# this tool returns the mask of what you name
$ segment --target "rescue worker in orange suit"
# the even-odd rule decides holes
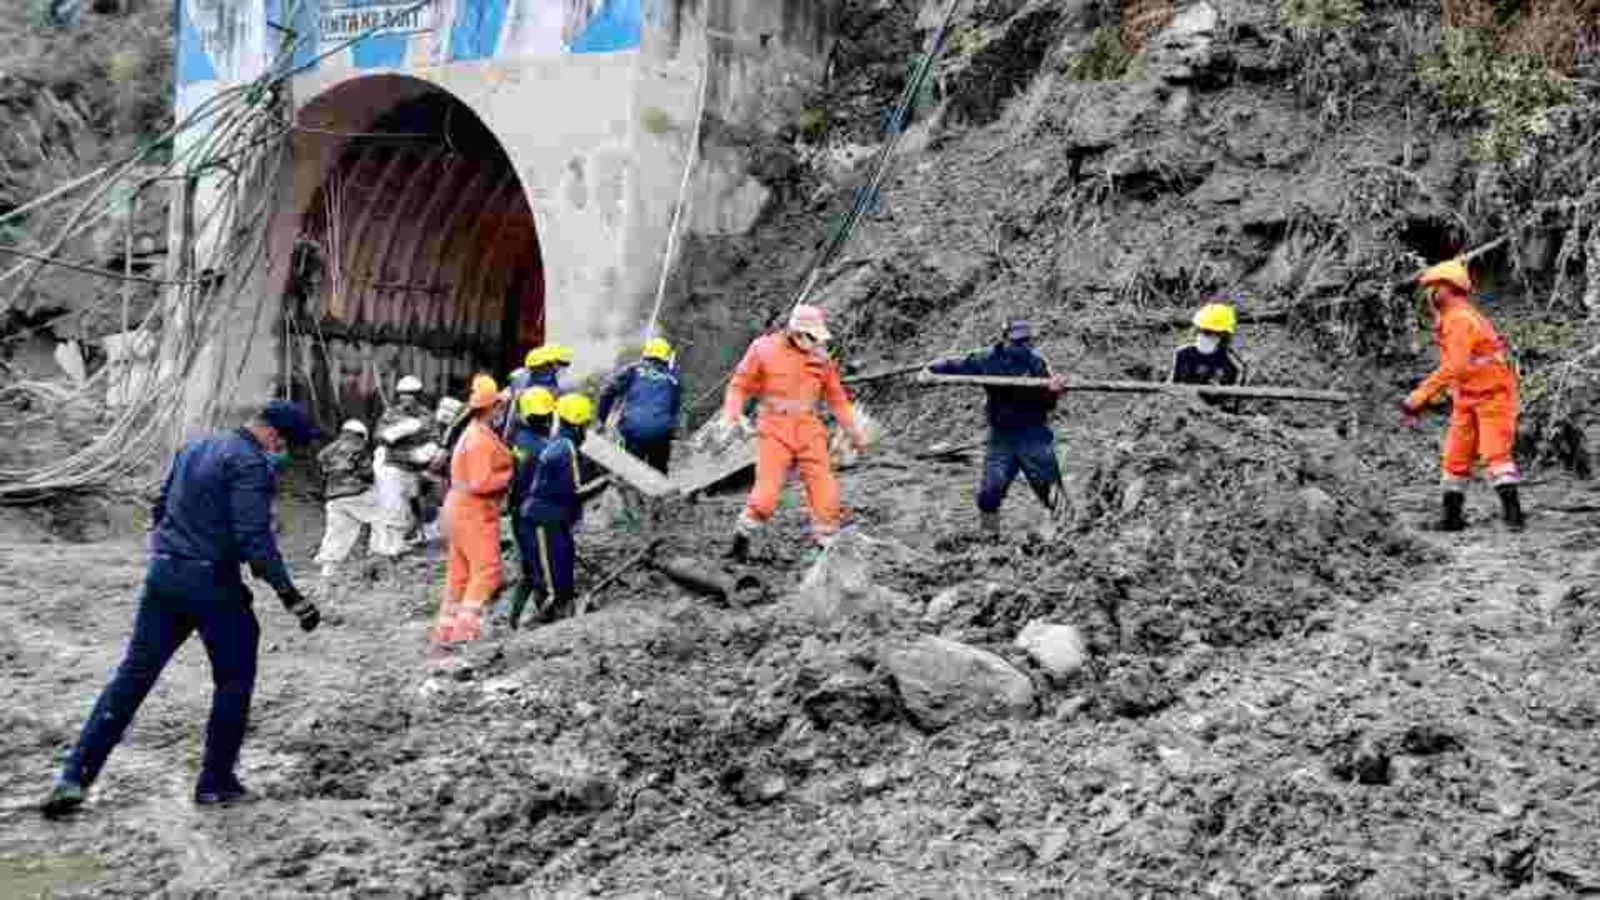
[[[492,376],[480,375],[474,379],[468,404],[470,420],[454,451],[451,463],[451,481],[442,516],[449,541],[446,592],[430,644],[430,653],[437,656],[450,644],[474,641],[480,636],[483,612],[500,587],[502,579],[498,514],[514,473],[514,455],[490,424],[504,397]]]
[[[797,305],[783,331],[758,338],[750,345],[729,382],[718,429],[724,442],[742,427],[744,406],[751,397],[758,400],[756,483],[738,520],[736,535],[729,556],[747,561],[752,538],[773,515],[789,470],[798,468],[811,514],[813,540],[825,548],[839,529],[842,516],[838,485],[830,465],[827,431],[817,411],[819,401],[825,402],[858,450],[864,450],[869,442],[864,429],[859,425],[838,370],[825,349],[830,337],[822,310],[812,306]]]
[[[1465,529],[1465,491],[1479,457],[1485,462],[1487,474],[1499,497],[1506,526],[1519,531],[1525,526],[1518,488],[1520,477],[1513,455],[1519,406],[1517,374],[1511,365],[1508,346],[1470,299],[1472,284],[1466,264],[1452,259],[1429,269],[1418,280],[1431,299],[1435,315],[1435,335],[1440,357],[1438,368],[1400,404],[1404,423],[1411,426],[1441,392],[1448,391],[1452,402],[1451,416],[1442,451],[1443,515],[1438,527],[1445,532]]]

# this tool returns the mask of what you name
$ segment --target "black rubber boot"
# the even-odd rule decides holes
[[[202,788],[197,788],[194,799],[195,805],[214,807],[254,802],[260,797],[232,776],[219,783]]]
[[[509,615],[509,625],[512,630],[519,630],[521,618],[528,600],[533,590],[533,585],[529,579],[524,578],[516,584],[513,590]]]
[[[750,555],[750,538],[746,535],[741,533],[735,535],[733,542],[726,557],[740,563],[748,563]]]
[[[1443,514],[1437,529],[1442,532],[1456,532],[1463,531],[1466,527],[1464,512],[1465,493],[1457,491],[1446,491],[1443,495]]]
[[[575,617],[575,607],[576,591],[572,589],[558,589],[554,592],[551,621]]]
[[[85,799],[85,791],[78,783],[67,781],[59,781],[54,784],[48,798],[40,805],[40,812],[47,818],[59,818],[76,812],[83,806]]]
[[[1497,486],[1496,490],[1501,503],[1504,522],[1507,528],[1512,531],[1522,531],[1525,527],[1525,520],[1520,501],[1520,496],[1518,486],[1514,484]]]

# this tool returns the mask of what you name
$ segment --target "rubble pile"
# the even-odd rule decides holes
[[[1369,598],[1426,557],[1421,545],[1403,531],[1375,478],[1332,431],[1295,431],[1264,417],[1224,415],[1199,405],[1173,400],[1147,405],[1109,439],[1093,471],[1072,494],[1072,531],[1046,553],[1040,588],[1066,592],[1095,646],[1158,656],[1188,645],[1239,646],[1285,635],[1335,597]]]

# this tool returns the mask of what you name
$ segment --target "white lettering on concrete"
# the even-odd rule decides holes
[[[370,33],[376,35],[423,33],[432,29],[426,5],[420,6],[413,2],[355,8],[325,9],[319,20],[321,41],[345,41]]]

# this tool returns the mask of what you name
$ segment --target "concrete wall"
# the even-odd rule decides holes
[[[359,133],[412,91],[443,90],[469,108],[498,138],[533,212],[542,271],[546,338],[577,347],[580,372],[604,370],[636,351],[655,293],[700,98],[702,72],[709,72],[705,114],[722,127],[708,129],[704,157],[692,184],[690,228],[703,233],[735,233],[751,228],[770,198],[765,188],[749,176],[744,141],[727,135],[771,135],[795,119],[801,97],[822,78],[838,4],[833,0],[438,0],[416,11],[411,3],[338,0],[293,4],[285,0],[182,0],[178,103],[180,116],[220,89],[258,75],[282,47],[283,28],[303,37],[291,55],[305,69],[292,79],[290,95],[300,125]],[[280,184],[271,244],[273,270],[263,278],[260,314],[270,319],[287,282],[290,253],[319,185],[347,148],[342,140],[294,138],[289,175]],[[254,403],[278,388],[285,354],[264,339],[247,367],[240,402]],[[381,32],[347,47],[348,38],[375,25]],[[373,78],[384,74],[403,74],[411,87]],[[215,201],[201,189],[201,206]]]

